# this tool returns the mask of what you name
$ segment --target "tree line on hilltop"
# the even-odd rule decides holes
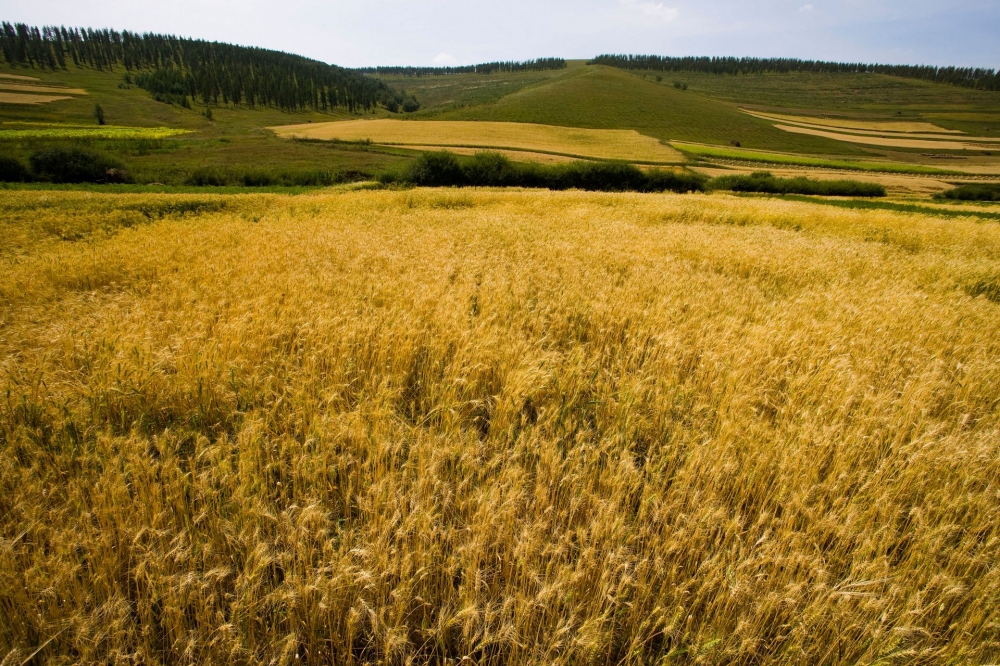
[[[42,69],[65,70],[71,65],[104,71],[124,67],[126,85],[134,84],[149,91],[160,100],[189,105],[188,98],[196,102],[255,107],[275,107],[287,111],[347,109],[352,112],[369,111],[379,105],[400,107],[404,97],[383,82],[356,71],[282,52],[158,34],[55,27],[32,27],[4,22],[0,28],[0,55],[10,65]]]
[[[984,90],[1000,90],[1000,73],[993,69],[983,68],[942,67],[918,65],[896,65],[816,61],[785,58],[688,57],[675,57],[648,55],[623,55],[605,54],[592,59],[588,64],[605,65],[628,70],[637,70],[741,75],[767,73],[811,72],[820,73],[875,73]]]
[[[424,67],[392,66],[360,68],[355,70],[362,73],[389,76],[403,76],[416,77],[472,73],[477,74],[486,74],[531,71],[539,71],[563,69],[567,67],[566,61],[561,58],[542,58],[523,62],[509,61],[499,61],[466,66],[442,67]]]

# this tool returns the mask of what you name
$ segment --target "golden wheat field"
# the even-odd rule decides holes
[[[172,195],[0,190],[0,661],[9,664],[990,664],[1000,660],[1000,228],[991,223],[718,195],[651,195],[471,190],[343,191],[301,195]]]
[[[654,138],[640,134],[633,130],[601,129],[587,129],[515,122],[431,121],[409,121],[382,119],[301,124],[270,128],[280,137],[348,141],[368,140],[378,144],[427,147],[491,148],[588,158],[633,161],[651,163],[682,163],[684,158],[678,151]]]

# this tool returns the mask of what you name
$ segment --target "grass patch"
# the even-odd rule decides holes
[[[942,170],[932,167],[894,163],[881,163],[839,160],[792,155],[775,154],[727,148],[680,143],[670,143],[674,148],[692,157],[724,159],[765,163],[780,165],[816,167],[878,173],[922,174],[933,175],[957,175],[963,172]]]
[[[297,170],[277,168],[249,168],[245,169],[204,167],[195,170],[187,179],[186,184],[194,186],[229,187],[322,187],[352,182],[371,180],[372,174],[359,171],[335,171],[320,169]]]

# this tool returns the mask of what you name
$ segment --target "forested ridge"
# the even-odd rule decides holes
[[[402,97],[383,82],[356,71],[278,51],[150,33],[58,27],[32,27],[4,22],[0,31],[0,56],[11,65],[38,69],[65,70],[72,66],[104,70],[125,69],[125,84],[134,84],[147,90],[163,101],[182,103],[229,104],[252,107],[267,106],[290,111],[346,108],[352,112],[372,109],[379,104],[390,106],[401,102]]]
[[[605,65],[628,70],[641,70],[739,75],[767,73],[811,72],[822,73],[875,73],[985,90],[1000,90],[1000,75],[995,69],[981,68],[941,67],[918,65],[899,65],[827,62],[784,58],[689,57],[675,57],[648,55],[622,55],[606,54],[595,58],[587,64]]]
[[[415,77],[472,73],[479,74],[486,74],[510,72],[556,70],[567,68],[566,60],[559,58],[541,58],[522,62],[512,61],[498,61],[466,66],[444,67],[425,67],[393,66],[360,68],[356,71],[368,74],[395,76],[411,76]]]

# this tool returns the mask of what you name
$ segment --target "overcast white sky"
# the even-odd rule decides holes
[[[1000,67],[1000,0],[505,0],[501,1],[445,0],[173,0],[169,2],[110,0],[0,0],[0,19],[42,25],[71,25],[162,32],[278,49],[345,66],[462,64],[550,56],[585,59],[601,53],[648,53],[666,55],[721,55],[782,56],[830,60]]]

